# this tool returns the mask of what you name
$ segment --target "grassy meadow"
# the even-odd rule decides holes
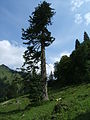
[[[28,94],[27,96],[22,96],[18,98],[9,100],[4,102],[0,103],[0,120],[90,120],[90,84],[80,84],[82,85],[75,86],[71,86],[59,89],[50,89],[49,91],[50,97],[49,95],[50,99],[49,101],[38,104],[34,104],[30,103],[30,102],[28,98]]]

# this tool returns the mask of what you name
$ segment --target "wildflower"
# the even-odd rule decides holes
[[[26,114],[21,115],[24,117],[25,115]]]
[[[55,100],[58,101],[59,101],[63,98],[59,98],[57,99]]]

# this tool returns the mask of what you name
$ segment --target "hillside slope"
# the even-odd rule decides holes
[[[50,95],[50,101],[43,103],[40,105],[36,106],[29,103],[29,99],[25,96],[19,97],[20,98],[10,100],[3,103],[0,103],[0,120],[34,120],[90,120],[90,84],[84,84],[77,86],[73,86],[67,87],[62,89],[54,90],[49,91]]]
[[[15,96],[17,92],[18,87],[17,86],[18,81],[20,83],[20,81],[22,78],[19,72],[12,70],[8,67],[3,64],[4,65],[0,65],[0,101],[2,101],[15,97]],[[21,83],[19,86],[19,89],[20,87]]]
[[[13,81],[13,75],[17,72],[13,70],[12,70],[8,67],[6,65],[2,64],[1,66],[0,64],[0,80],[2,80],[6,83],[11,83],[12,79]]]

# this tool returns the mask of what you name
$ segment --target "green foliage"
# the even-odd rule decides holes
[[[90,43],[89,36],[88,38],[86,33],[84,33],[84,42],[83,42],[80,44],[78,40],[76,40],[75,49],[71,54],[70,57],[64,56],[61,58],[60,62],[56,63],[55,64],[55,68],[54,75],[57,79],[58,80],[60,81],[60,84],[64,86],[64,85],[73,84],[78,84],[84,82],[90,82]],[[87,39],[89,40],[86,40]]]
[[[68,84],[70,81],[69,76],[70,78],[70,70],[71,66],[70,68],[71,62],[71,61],[69,57],[65,55],[65,56],[62,57],[59,63],[55,63],[55,67],[53,68],[55,68],[54,75],[59,81],[60,79],[60,84],[65,85],[63,84]]]
[[[57,102],[58,103],[54,106],[53,113],[54,114],[61,113],[61,111],[67,111],[68,109],[68,105],[67,104],[62,102],[63,101],[61,101]]]
[[[14,79],[11,84],[13,87],[14,85],[14,93],[15,97],[16,97],[23,94],[25,92],[23,91],[24,85],[22,75],[17,72],[18,73],[14,73],[13,75]]]
[[[43,43],[43,47],[46,47],[50,45],[54,40],[55,39],[51,36],[51,32],[48,31],[47,26],[50,25],[51,25],[51,19],[55,13],[54,11],[55,10],[50,7],[51,4],[46,2],[47,1],[43,1],[40,5],[39,3],[37,7],[36,7],[34,12],[32,12],[32,16],[28,17],[30,18],[29,21],[29,25],[28,29],[24,30],[23,28],[22,31],[22,39],[25,40],[24,44],[26,44],[28,46],[26,51],[24,52],[24,56],[23,56],[25,60],[24,65],[28,65],[27,66],[26,70],[29,71],[30,71],[34,68],[32,67],[37,68],[38,68],[37,62],[38,63],[41,59],[41,51],[42,41]]]
[[[28,96],[30,100],[30,101],[35,102],[40,102],[42,99],[42,86],[41,75],[39,73],[38,74],[34,68],[33,71],[29,73],[28,72],[24,72],[22,75],[23,79],[24,77],[23,82],[24,86],[23,91],[24,89],[24,94],[29,94],[29,96]]]
[[[55,78],[53,78],[54,76],[52,72],[52,70],[49,76],[49,81],[51,81]]]
[[[84,41],[86,41],[90,40],[88,35],[85,31],[84,33]]]
[[[78,49],[80,45],[80,43],[78,39],[76,39],[75,45],[75,49]]]
[[[90,59],[89,54],[90,56],[90,41],[84,41],[79,48],[79,49],[73,52],[72,51],[71,57],[70,55],[73,64],[72,65],[72,70],[73,68],[72,75],[73,77],[72,78],[75,82],[75,79],[79,80],[76,82],[84,82],[82,81],[88,82],[86,81],[90,82],[88,70],[90,67],[89,63]]]
[[[13,73],[16,72],[12,70],[3,64],[1,65],[0,66],[0,79],[4,79],[2,80],[6,83],[12,84],[11,83],[13,79]]]
[[[21,90],[23,86],[22,83],[22,78],[20,74],[21,73],[15,72],[17,71],[12,70],[6,66],[5,65],[1,65],[0,68],[0,101],[3,101],[17,96],[22,94],[22,90]]]
[[[29,90],[30,88],[29,94],[29,98],[30,98],[32,102],[40,102],[42,99],[42,88],[43,90],[42,86],[41,75],[38,75],[35,73],[31,76],[30,81],[30,86]]]
[[[50,7],[51,4],[46,2],[47,1],[44,1],[36,7],[34,12],[32,12],[32,14],[29,19],[29,26],[26,30],[22,29],[22,39],[25,40],[24,44],[27,45],[27,50],[25,51],[23,56],[25,61],[23,67],[26,65],[26,70],[28,73],[29,75],[33,70],[34,69],[39,69],[38,63],[41,62],[41,76],[42,82],[41,79],[38,83],[39,86],[37,86],[37,84],[38,78],[33,77],[30,81],[31,81],[30,85],[33,84],[31,87],[33,89],[31,90],[33,94],[35,92],[36,92],[35,95],[32,94],[33,98],[33,100],[36,95],[39,100],[41,97],[41,93],[40,95],[41,91],[40,93],[38,92],[42,90],[38,90],[37,87],[39,88],[43,87],[42,91],[42,95],[43,99],[44,100],[48,99],[47,88],[47,84],[46,80],[47,82],[46,71],[46,66],[45,51],[45,47],[47,47],[53,43],[54,39],[51,35],[51,31],[50,33],[47,27],[52,24],[51,19],[55,13],[54,11],[55,10]],[[38,98],[38,96],[39,94],[40,98]],[[36,84],[35,82],[36,79]]]

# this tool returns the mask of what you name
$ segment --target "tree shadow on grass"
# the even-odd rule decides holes
[[[78,115],[78,116],[73,119],[74,120],[90,120],[90,112],[86,112],[86,113]]]
[[[30,103],[29,105],[28,105],[23,109],[18,109],[6,112],[0,112],[0,115],[8,115],[12,114],[23,113],[25,111],[30,109],[31,105]]]
[[[44,102],[37,103],[39,102],[34,103],[36,102],[32,102],[32,105],[31,103],[26,106],[25,108],[21,109],[22,108],[17,108],[17,109],[5,112],[1,112],[0,110],[0,115],[7,115],[20,113],[22,114],[23,113],[26,111],[30,110],[30,108],[42,105],[43,103]]]

